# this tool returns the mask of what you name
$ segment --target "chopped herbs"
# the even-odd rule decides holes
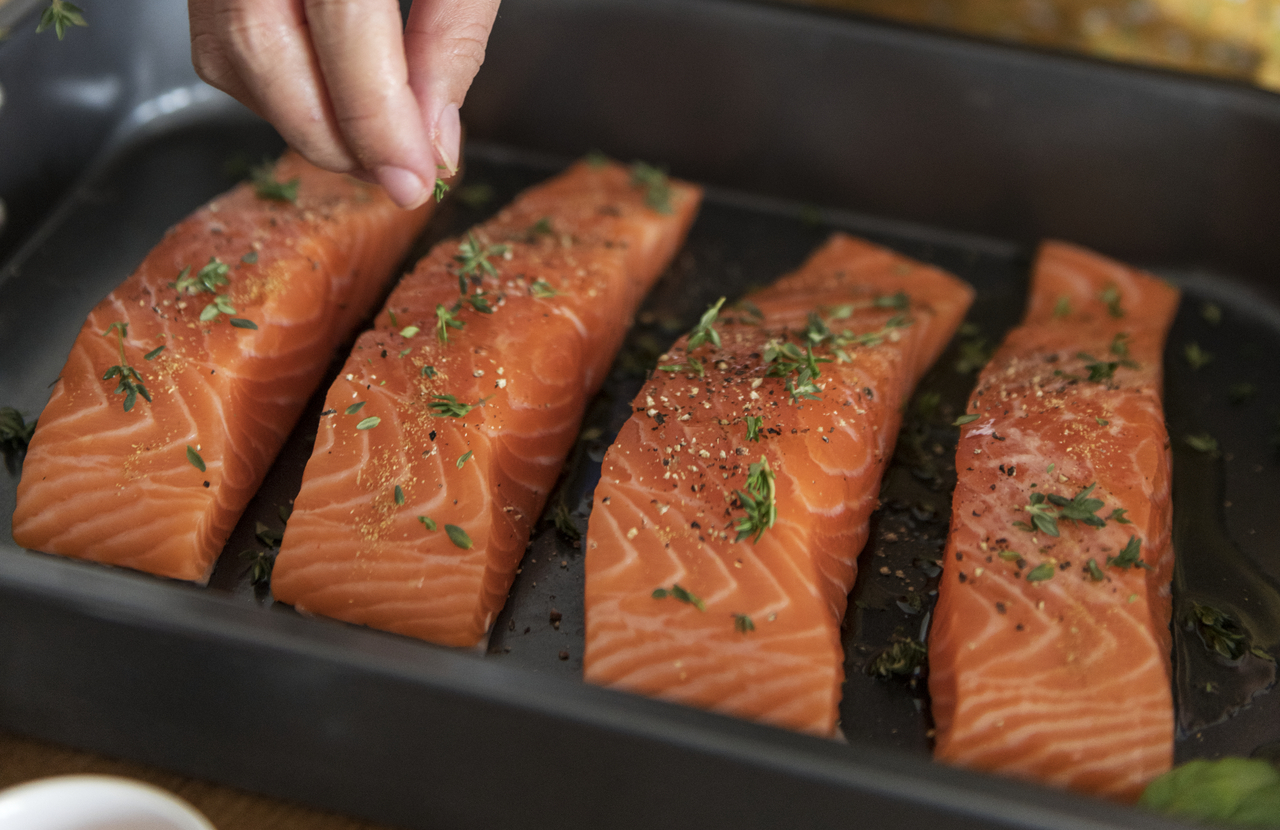
[[[1064,318],[1070,315],[1072,310],[1071,302],[1068,296],[1064,295],[1059,297],[1055,304],[1053,312],[1053,316],[1059,319]]]
[[[1140,555],[1141,543],[1137,536],[1131,535],[1127,543],[1117,556],[1107,557],[1106,566],[1124,569],[1139,567],[1151,570],[1151,566],[1141,560]]]
[[[979,419],[980,415],[971,413],[959,416],[953,421],[952,426],[962,426],[973,422]]]
[[[446,524],[445,529],[446,533],[453,544],[462,549],[471,549],[473,545],[469,535],[460,527],[450,524]]]
[[[927,658],[927,650],[924,644],[914,639],[902,637],[896,637],[894,642],[871,661],[866,670],[869,675],[885,679],[895,676],[907,677],[916,674]]]
[[[469,450],[457,459],[456,466],[460,470],[472,456],[474,451]]]
[[[453,257],[457,265],[460,293],[465,296],[467,292],[468,278],[479,280],[485,275],[497,277],[496,267],[488,260],[492,257],[502,257],[511,250],[507,244],[482,245],[473,233],[469,232],[466,239],[459,244],[458,254]]]
[[[230,268],[216,257],[211,257],[208,263],[204,266],[193,276],[191,266],[184,267],[170,287],[174,288],[180,294],[184,292],[191,296],[200,293],[211,293],[216,294],[220,286],[229,284],[228,275]]]
[[[765,530],[773,526],[777,518],[775,480],[775,475],[771,469],[766,458],[762,458],[760,462],[752,463],[749,467],[746,485],[746,491],[738,490],[737,495],[746,515],[738,520],[734,528],[738,533],[735,543],[751,536],[753,544],[758,542]]]
[[[1109,348],[1110,353],[1122,358],[1130,358],[1129,344],[1130,335],[1126,333],[1122,332],[1116,334]]]
[[[460,401],[453,395],[433,395],[428,407],[438,416],[445,417],[464,417],[472,410],[483,405],[485,398],[474,404],[468,404]]]
[[[1118,367],[1123,366],[1130,368],[1138,368],[1138,364],[1126,358],[1116,361],[1102,361],[1087,353],[1079,352],[1077,358],[1086,362],[1084,368],[1090,372],[1087,381],[1101,383],[1113,380],[1115,371]],[[1119,341],[1124,348],[1127,355],[1127,346],[1124,346],[1123,341]],[[1114,352],[1117,343],[1113,342],[1112,348]]]
[[[424,365],[420,371],[420,377],[433,378],[435,377],[437,373],[433,365]]]
[[[571,541],[581,540],[581,533],[573,521],[571,512],[562,494],[557,501],[553,511],[552,517],[554,525],[558,531]]]
[[[745,634],[755,630],[755,626],[750,616],[745,614],[734,614],[734,627],[736,631]]]
[[[195,448],[188,444],[186,447],[186,457],[190,464],[202,473],[206,471],[206,465],[200,454]]]
[[[763,417],[747,415],[745,421],[747,430],[746,437],[748,441],[758,442],[760,438],[760,430],[763,425]]]
[[[166,346],[162,344],[162,345],[152,350],[144,355],[144,360],[151,361],[165,350]]]
[[[207,304],[201,312],[199,318],[201,322],[209,322],[215,320],[221,314],[231,315],[237,313],[228,296],[219,294],[215,296],[214,300]]]
[[[43,13],[36,29],[37,34],[41,33],[49,28],[53,27],[59,41],[63,40],[67,28],[71,26],[85,27],[88,25],[83,16],[81,9],[67,0],[51,0],[50,4]]]
[[[1085,570],[1090,579],[1095,582],[1100,582],[1104,580],[1105,576],[1098,564],[1095,558],[1089,558],[1086,563]]]
[[[284,183],[275,180],[273,165],[264,164],[251,169],[250,177],[257,197],[261,199],[287,202],[296,204],[300,182],[300,178],[296,177]]]
[[[1132,524],[1132,521],[1123,516],[1127,513],[1127,509],[1121,508],[1116,508],[1106,517],[1106,521],[1114,521],[1120,524]]]
[[[1056,571],[1055,567],[1049,562],[1043,562],[1030,571],[1026,576],[1026,580],[1033,583],[1045,581],[1053,578]]]
[[[1215,607],[1194,602],[1186,620],[1186,629],[1197,633],[1206,647],[1210,650],[1233,662],[1241,660],[1250,651],[1250,639],[1248,633],[1234,618]]]
[[[706,608],[705,603],[699,598],[677,583],[674,583],[670,589],[662,588],[658,588],[653,591],[651,595],[654,599],[664,599],[670,597],[684,603],[692,605],[700,611],[705,612]]]
[[[437,523],[431,518],[427,516],[421,515],[416,518],[421,522],[428,531],[435,531],[437,528]]]
[[[450,188],[447,182],[440,178],[436,178],[433,188],[433,198],[438,203],[441,201]]]
[[[1070,500],[1060,495],[1052,494],[1048,496],[1049,501],[1060,508],[1059,517],[1067,519],[1077,521],[1092,527],[1103,527],[1105,523],[1104,519],[1094,514],[1105,505],[1102,500],[1089,497],[1097,485],[1096,482],[1083,490]]]
[[[127,323],[117,321],[113,323],[103,332],[103,336],[108,336],[114,331],[117,336],[120,364],[109,367],[103,376],[103,381],[118,378],[118,385],[112,394],[124,394],[123,411],[130,412],[140,394],[149,404],[152,399],[142,380],[142,376],[128,364],[124,349],[124,339],[127,335]]]
[[[449,329],[462,329],[465,323],[457,318],[454,313],[449,310],[442,304],[438,304],[436,309],[437,319],[437,336],[440,343],[445,344],[449,343]]]
[[[400,484],[395,485],[393,494],[395,503],[398,506],[403,506],[406,500],[404,492]]]
[[[557,290],[544,280],[538,279],[533,282],[530,286],[530,294],[537,299],[546,299],[554,297],[558,294]]]
[[[369,430],[379,425],[381,420],[379,416],[371,416],[360,421],[356,426],[356,430]]]
[[[494,313],[494,307],[490,304],[486,295],[479,291],[463,298],[462,302],[466,302],[475,310],[482,313],[490,314]],[[460,303],[455,306],[455,310],[461,307]]]
[[[694,357],[689,357],[687,362],[683,364],[670,364],[658,366],[657,369],[661,371],[674,372],[686,371],[701,377],[705,377],[705,368],[703,363],[698,359]]]
[[[1188,365],[1194,370],[1198,370],[1211,362],[1214,358],[1213,354],[1201,348],[1197,342],[1191,341],[1184,346],[1184,356]]]
[[[275,529],[261,522],[255,522],[255,537],[259,543],[267,547],[279,547],[283,539],[283,532]]]
[[[12,464],[13,460],[26,450],[36,426],[34,418],[30,423],[26,423],[20,412],[14,407],[0,407],[0,452],[4,455],[6,462]]]
[[[1109,285],[1100,292],[1099,296],[1099,300],[1107,306],[1108,313],[1114,318],[1123,318],[1125,313],[1121,305],[1122,298],[1117,286],[1113,285]]]
[[[263,586],[269,583],[275,560],[275,555],[268,550],[247,549],[239,553],[239,558],[249,564],[250,583],[255,586]]]
[[[787,377],[786,388],[793,403],[803,399],[817,399],[821,388],[812,380],[821,374],[817,364],[831,362],[830,358],[814,356],[812,346],[806,345],[804,353],[793,343],[779,343],[775,341],[768,344],[764,349],[763,357],[767,365],[766,376],[775,377]]]
[[[719,348],[721,344],[721,339],[719,334],[713,326],[725,301],[725,297],[721,297],[703,313],[698,323],[689,336],[686,353],[690,353],[705,343],[710,342],[714,347]]]
[[[1184,436],[1184,443],[1196,451],[1212,455],[1216,455],[1219,450],[1217,439],[1207,433],[1200,433],[1202,434],[1188,435]]]
[[[671,194],[670,184],[666,174],[662,169],[638,161],[631,164],[631,186],[635,188],[644,188],[646,205],[659,213],[668,214],[672,213],[673,209],[670,202]]]
[[[1212,326],[1218,326],[1222,320],[1222,310],[1217,304],[1210,302],[1205,302],[1201,308],[1201,315],[1204,320]]]
[[[353,415],[357,413],[365,406],[366,402],[364,401],[359,401],[347,407],[344,411],[346,415]]]
[[[970,374],[981,370],[990,360],[994,351],[994,346],[988,346],[986,338],[980,337],[975,337],[971,339],[963,340],[959,343],[959,357],[954,365],[955,371],[961,374]]]
[[[1045,494],[1038,492],[1030,494],[1030,504],[1021,508],[1025,512],[1031,517],[1031,524],[1019,521],[1012,523],[1014,527],[1031,532],[1038,530],[1050,536],[1056,537],[1060,535],[1056,520],[1059,512],[1048,504]]]
[[[399,333],[402,338],[410,339],[417,335],[421,330],[418,326],[411,325],[403,328]]]

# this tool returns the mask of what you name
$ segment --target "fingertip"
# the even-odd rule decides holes
[[[437,155],[448,171],[450,175],[456,174],[458,170],[460,153],[461,128],[458,104],[450,103],[441,112],[432,131],[432,143]]]
[[[418,175],[409,170],[395,166],[385,165],[377,168],[373,171],[377,180],[396,204],[405,209],[414,209],[425,203],[431,192]]]

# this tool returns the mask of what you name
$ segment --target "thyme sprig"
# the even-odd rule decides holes
[[[631,187],[645,189],[645,201],[648,207],[662,214],[668,214],[672,213],[670,181],[663,169],[636,160],[631,167]]]
[[[449,340],[449,329],[462,329],[465,325],[464,321],[458,319],[453,312],[448,309],[442,304],[438,304],[436,309],[437,321],[436,329],[439,342],[443,344],[448,344]]]
[[[1030,523],[1020,521],[1012,523],[1014,527],[1030,532],[1039,531],[1053,537],[1059,537],[1058,519],[1065,519],[1078,522],[1096,528],[1104,526],[1106,519],[1095,514],[1104,506],[1104,501],[1090,497],[1097,485],[1096,481],[1070,499],[1058,494],[1032,493],[1029,498],[1029,504],[1020,508],[1030,516]],[[1117,513],[1113,511],[1112,517],[1117,517]]]
[[[657,599],[664,599],[670,597],[684,603],[692,605],[700,611],[705,612],[706,608],[704,601],[677,583],[674,583],[670,589],[660,587],[654,590],[651,594],[652,598]]]
[[[301,177],[295,177],[286,182],[279,182],[274,175],[274,165],[267,163],[255,167],[251,170],[250,177],[257,197],[264,200],[288,202],[296,205]]]
[[[103,381],[118,378],[118,384],[113,394],[126,394],[122,405],[125,412],[130,412],[140,394],[149,404],[153,399],[144,385],[142,375],[128,363],[124,349],[124,339],[127,335],[127,323],[119,321],[111,323],[102,334],[107,337],[114,331],[117,338],[120,360],[120,364],[109,367],[103,376]]]
[[[1106,564],[1110,567],[1125,569],[1139,567],[1149,570],[1154,568],[1140,559],[1141,542],[1136,536],[1131,535],[1127,543],[1118,555],[1107,558]]]
[[[36,428],[36,422],[34,418],[30,423],[26,423],[21,413],[13,407],[0,407],[0,453],[5,457],[6,462],[10,463],[24,453]]]
[[[51,0],[50,4],[43,13],[36,29],[37,34],[41,33],[49,28],[53,27],[59,41],[63,40],[67,28],[71,26],[85,27],[88,25],[84,18],[80,8],[67,0]]]
[[[498,273],[496,268],[490,260],[491,257],[502,257],[509,253],[510,247],[505,244],[482,244],[470,231],[466,239],[459,244],[458,254],[454,256],[459,284],[460,294],[467,296],[468,279],[479,281],[485,275],[497,278]]]
[[[698,358],[689,356],[685,363],[667,364],[656,367],[661,371],[674,372],[686,371],[701,377],[705,377],[705,366]]]
[[[722,296],[706,310],[689,336],[686,353],[690,353],[706,343],[711,343],[715,348],[719,348],[721,344],[721,338],[714,326],[726,298]]]
[[[775,475],[765,457],[760,462],[752,463],[749,467],[745,491],[739,489],[736,494],[747,515],[740,518],[734,528],[737,532],[736,543],[751,536],[753,544],[757,543],[766,529],[773,527],[777,517]]]
[[[465,417],[470,411],[483,405],[487,398],[482,398],[474,404],[468,404],[460,401],[453,395],[432,395],[432,401],[427,405],[436,415],[446,417]]]

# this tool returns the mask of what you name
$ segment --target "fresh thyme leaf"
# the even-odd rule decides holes
[[[550,217],[542,217],[527,230],[525,235],[528,241],[532,242],[541,236],[553,236],[554,232],[551,219]]]
[[[417,335],[421,330],[418,326],[411,325],[403,328],[399,333],[402,338],[410,339]]]
[[[760,461],[749,465],[745,492],[741,490],[736,491],[746,515],[740,518],[734,528],[737,532],[736,543],[751,536],[753,544],[757,543],[766,529],[773,527],[777,519],[775,477],[765,457]]]
[[[437,525],[434,520],[427,516],[420,515],[417,518],[424,526],[428,531],[434,531],[437,529]]]
[[[8,464],[12,465],[17,457],[25,452],[36,427],[36,422],[34,418],[28,425],[18,410],[12,407],[0,407],[0,451],[4,456]]]
[[[1125,515],[1128,511],[1124,508],[1116,508],[1106,517],[1106,521],[1114,521],[1120,524],[1132,524],[1131,520],[1125,518]]]
[[[1122,298],[1120,293],[1118,287],[1113,284],[1108,286],[1101,291],[1099,295],[1099,300],[1106,304],[1108,312],[1113,318],[1123,318],[1125,313],[1121,305]]]
[[[1088,558],[1086,565],[1086,571],[1090,579],[1095,582],[1099,582],[1104,580],[1105,576],[1101,569],[1098,565],[1095,558]]]
[[[1102,383],[1113,379],[1115,371],[1120,365],[1119,361],[1109,362],[1101,361],[1091,355],[1082,352],[1077,354],[1077,358],[1086,361],[1084,368],[1089,371],[1088,381]]]
[[[1233,662],[1241,660],[1250,650],[1250,640],[1248,632],[1230,615],[1212,606],[1194,602],[1186,621],[1187,631],[1195,631],[1208,649]]]
[[[394,328],[399,328],[397,317],[392,309],[388,309],[387,311],[391,327]]]
[[[481,279],[484,275],[497,277],[497,268],[489,261],[491,257],[503,257],[510,251],[509,245],[501,244],[483,245],[473,233],[469,232],[466,239],[459,244],[458,254],[454,256],[461,294],[467,295],[467,278]]]
[[[492,200],[494,193],[494,187],[487,183],[474,183],[462,187],[457,190],[457,197],[467,208],[479,209]]]
[[[367,430],[372,429],[379,425],[381,420],[379,416],[371,416],[360,421],[356,426],[356,430]]]
[[[554,525],[558,531],[571,541],[581,540],[581,533],[573,521],[571,513],[562,495],[557,501],[553,511],[552,517]]]
[[[868,665],[866,670],[869,675],[883,679],[887,679],[894,676],[908,677],[916,674],[927,658],[927,650],[924,644],[914,639],[897,636],[888,648],[878,654]]]
[[[152,399],[143,382],[142,376],[127,361],[124,348],[124,339],[127,335],[128,327],[127,323],[120,321],[111,323],[103,333],[103,336],[109,336],[112,332],[116,333],[120,364],[109,367],[103,375],[103,381],[118,378],[118,385],[112,394],[124,394],[123,409],[126,413],[131,411],[139,394],[150,403]]]
[[[1052,579],[1056,571],[1053,565],[1047,562],[1043,562],[1030,571],[1026,576],[1026,580],[1031,583],[1046,581]]]
[[[428,407],[437,415],[443,417],[465,417],[469,412],[484,404],[484,398],[474,404],[468,404],[460,401],[453,395],[433,395]]]
[[[203,473],[206,472],[206,464],[195,448],[188,444],[186,447],[186,457],[190,464]]]
[[[438,203],[442,200],[451,187],[441,178],[437,178],[434,183],[433,188],[433,198]]]
[[[706,608],[704,601],[683,587],[678,583],[674,583],[670,589],[662,588],[655,589],[650,596],[656,599],[664,599],[670,597],[684,603],[692,605],[700,611],[705,612]]]
[[[345,409],[344,414],[349,415],[353,415],[360,411],[365,406],[366,402],[364,401],[359,401],[352,404]]]
[[[437,373],[433,365],[424,365],[420,371],[420,377],[434,378]]]
[[[251,171],[250,176],[257,197],[266,200],[287,202],[296,204],[300,182],[300,178],[296,177],[286,182],[278,182],[274,176],[274,165],[268,163],[254,167]]]
[[[1191,341],[1184,346],[1184,356],[1189,366],[1194,370],[1198,370],[1211,362],[1214,358],[1213,354],[1201,348],[1196,341]]]
[[[467,533],[460,527],[450,524],[446,524],[445,529],[446,533],[453,544],[462,549],[471,549],[473,545],[472,541]]]
[[[1214,303],[1210,302],[1205,302],[1201,308],[1201,315],[1204,320],[1212,326],[1218,326],[1222,320],[1222,311],[1220,307]]]
[[[250,583],[255,586],[262,586],[268,584],[272,573],[275,557],[270,551],[247,549],[239,553],[239,558],[249,564]]]
[[[747,430],[746,437],[748,441],[758,442],[760,438],[760,430],[763,424],[763,418],[758,416],[753,416],[747,415],[745,419]]]
[[[981,415],[970,413],[958,417],[953,421],[952,426],[962,426],[973,422],[979,419]]]
[[[258,252],[255,250],[251,250],[240,258],[240,261],[245,264],[254,264],[258,262],[259,256]]]
[[[999,558],[1006,561],[1014,561],[1022,558],[1021,554],[1015,550],[1005,549],[998,552]]]
[[[744,299],[740,299],[731,307],[743,313],[748,318],[739,321],[750,324],[755,325],[764,320],[764,314],[756,305]]]
[[[401,485],[397,484],[394,488],[394,501],[397,506],[403,506],[405,503],[405,495]]]
[[[437,324],[436,329],[439,342],[443,344],[448,344],[449,340],[449,329],[462,329],[465,323],[457,318],[455,315],[442,304],[438,304],[436,309],[437,319]]]
[[[1071,302],[1069,296],[1063,295],[1057,299],[1053,312],[1053,317],[1059,319],[1064,318],[1070,315],[1072,310]]]
[[[258,330],[258,327],[256,323],[248,319],[242,318],[231,318],[229,321],[230,325],[237,328],[252,330]]]
[[[827,340],[832,339],[833,335],[828,327],[816,312],[810,312],[808,316],[807,325],[802,336],[806,343],[811,347],[819,345]]]
[[[1129,358],[1130,354],[1129,345],[1130,335],[1126,333],[1122,332],[1116,334],[1109,348],[1110,353],[1122,358]]]
[[[144,355],[144,360],[150,361],[152,360],[165,350],[166,346],[163,344]]]
[[[490,303],[486,295],[478,291],[464,298],[465,302],[475,310],[482,313],[490,314],[494,313],[494,308]]]
[[[705,343],[710,342],[714,347],[719,348],[721,344],[720,335],[713,325],[717,319],[721,308],[725,301],[726,297],[721,297],[704,312],[699,322],[689,336],[686,353],[691,353]]]
[[[1184,443],[1196,451],[1208,454],[1215,455],[1219,452],[1219,446],[1217,440],[1211,435],[1207,433],[1184,436]]]
[[[540,299],[546,299],[554,297],[558,294],[557,290],[544,280],[538,279],[533,282],[530,286],[530,294],[534,297]]]
[[[464,466],[467,461],[471,458],[473,454],[473,450],[469,450],[461,456],[460,456],[456,463],[456,467],[460,469]]]
[[[1055,494],[1047,495],[1048,501],[1060,508],[1058,517],[1080,522],[1091,527],[1103,527],[1105,523],[1104,519],[1094,514],[1105,505],[1103,501],[1089,496],[1097,486],[1096,482],[1083,490],[1071,499]]]
[[[180,293],[186,292],[189,296],[201,293],[217,293],[219,286],[228,285],[229,266],[222,262],[216,257],[211,257],[208,263],[192,276],[190,266],[185,267],[179,274],[175,282],[170,285]]]
[[[225,295],[215,295],[214,300],[206,305],[199,316],[200,322],[209,322],[214,320],[221,314],[231,315],[236,313],[236,309]]]
[[[645,188],[645,201],[648,207],[660,213],[669,214],[674,212],[670,202],[671,195],[670,184],[665,172],[660,168],[637,161],[631,165],[631,184],[633,188]]]
[[[910,303],[909,295],[904,291],[900,291],[894,294],[878,296],[872,302],[872,307],[882,309],[889,308],[904,311],[909,309]]]
[[[1106,563],[1110,567],[1125,569],[1136,567],[1140,567],[1150,570],[1151,566],[1141,560],[1140,555],[1141,543],[1137,536],[1131,535],[1127,543],[1117,556],[1108,557]]]
[[[1232,404],[1238,406],[1244,405],[1251,401],[1256,393],[1257,389],[1254,384],[1246,382],[1231,384],[1228,391],[1229,399]]]
[[[745,634],[755,630],[755,626],[750,616],[745,614],[734,614],[734,626],[736,631]]]
[[[283,538],[283,533],[259,521],[255,523],[255,537],[259,543],[269,548],[277,548],[281,545]]]
[[[52,26],[59,41],[63,40],[67,28],[71,26],[85,27],[88,25],[83,16],[82,11],[79,7],[66,0],[51,0],[50,4],[43,13],[36,29],[37,34],[41,33]]]
[[[1058,537],[1060,533],[1057,524],[1058,511],[1046,502],[1046,497],[1043,493],[1038,492],[1030,494],[1030,504],[1020,508],[1029,515],[1032,523],[1015,522],[1014,526],[1032,533],[1036,529],[1052,537]]]
[[[1095,420],[1099,425],[1104,427],[1109,425],[1110,421],[1097,416],[1095,416]]]

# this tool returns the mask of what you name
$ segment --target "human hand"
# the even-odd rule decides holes
[[[402,207],[416,207],[430,198],[438,170],[457,172],[461,135],[459,108],[481,63],[500,0],[415,0],[403,31],[398,0],[188,0],[193,64],[202,80],[228,93],[274,125],[289,144],[317,166],[378,181]]]

